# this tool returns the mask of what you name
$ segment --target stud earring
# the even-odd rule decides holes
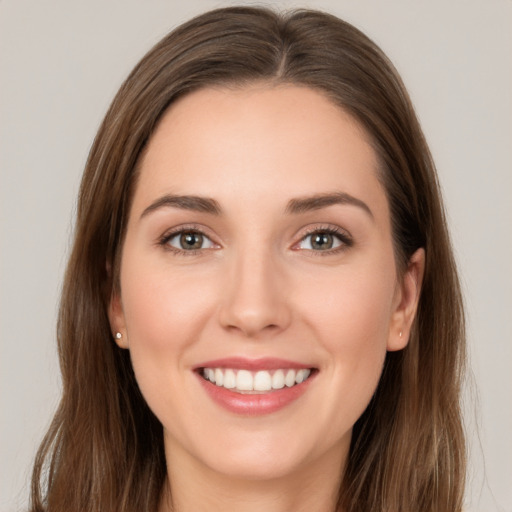
[[[122,334],[120,332],[116,332],[116,335],[115,336],[117,340],[123,339],[122,338]]]
[[[399,333],[399,337],[402,338],[402,334],[403,334],[401,330]]]

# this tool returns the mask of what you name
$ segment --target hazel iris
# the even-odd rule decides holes
[[[328,250],[332,248],[334,243],[334,238],[332,234],[325,232],[319,232],[311,235],[311,247],[316,250]]]

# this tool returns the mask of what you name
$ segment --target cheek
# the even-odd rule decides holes
[[[161,390],[179,385],[178,380],[183,373],[186,350],[198,340],[212,308],[211,289],[199,275],[192,279],[176,273],[170,276],[167,270],[148,265],[149,270],[133,266],[127,257],[122,273],[122,302],[131,360],[139,386],[149,404],[157,406]]]
[[[329,355],[326,371],[329,379],[333,384],[331,391],[332,400],[330,404],[331,411],[336,410],[336,416],[332,419],[333,425],[343,421],[351,426],[363,412],[370,400],[380,379],[385,358],[392,308],[394,281],[387,273],[367,272],[344,274],[340,272],[338,278],[322,285],[317,281],[317,286],[309,288],[316,290],[303,305],[304,317],[308,319],[309,328],[314,331],[323,348]],[[340,410],[335,404],[341,404],[344,414],[340,414]]]
[[[349,350],[362,350],[366,348],[377,347],[386,343],[390,324],[394,291],[394,276],[384,270],[380,273],[378,268],[373,271],[364,268],[359,271],[342,270],[335,275],[331,275],[308,286],[309,293],[304,292],[298,295],[306,299],[303,305],[304,310],[309,312],[308,317],[312,325],[324,332],[322,338],[329,347],[329,351],[333,353]]]
[[[194,335],[194,328],[199,327],[202,317],[210,310],[211,300],[208,284],[197,275],[192,278],[175,273],[169,275],[169,272],[155,270],[140,272],[140,268],[131,271],[131,267],[127,265],[123,282],[122,297],[124,314],[131,345],[135,343],[143,343],[152,346],[156,349],[164,350],[171,345],[187,344]]]

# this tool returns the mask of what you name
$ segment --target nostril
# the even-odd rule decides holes
[[[238,324],[229,324],[225,326],[226,329],[233,332],[239,332],[243,334],[248,337],[256,337],[259,335],[266,333],[276,333],[283,329],[278,324],[272,323],[274,324],[263,325],[256,323],[241,322]]]

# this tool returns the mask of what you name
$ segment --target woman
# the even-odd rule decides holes
[[[327,14],[303,10],[282,16],[265,9],[231,8],[208,12],[174,30],[141,60],[118,92],[91,149],[80,192],[75,238],[64,285],[59,322],[59,342],[64,393],[58,412],[38,454],[33,480],[32,510],[163,510],[460,511],[466,461],[459,406],[460,383],[464,357],[464,328],[460,292],[433,163],[404,87],[392,65],[374,44],[353,27]]]

